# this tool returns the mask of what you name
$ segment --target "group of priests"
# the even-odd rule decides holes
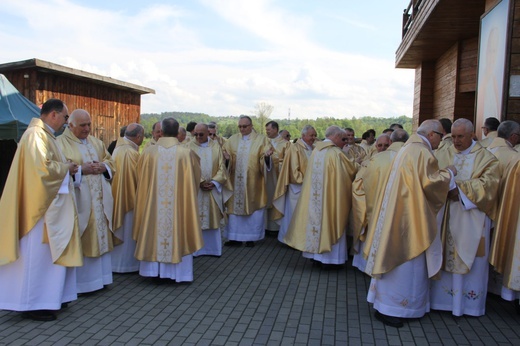
[[[367,300],[373,304],[376,318],[389,326],[401,327],[405,318],[420,318],[432,309],[450,311],[455,315],[483,316],[488,290],[510,301],[518,300],[520,289],[520,228],[518,194],[520,124],[488,117],[482,130],[485,139],[477,142],[472,122],[461,118],[452,123],[447,119],[423,121],[412,136],[396,123],[377,136],[373,129],[364,133],[358,145],[353,128],[328,127],[320,141],[313,126],[307,125],[293,142],[274,120],[266,123],[264,135],[254,128],[251,117],[239,116],[237,133],[226,140],[218,135],[216,123],[189,123],[184,130],[174,118],[166,118],[152,126],[152,139],[140,150],[145,130],[139,123],[128,124],[114,144],[112,156],[101,141],[90,134],[92,119],[85,109],[71,111],[57,98],[43,103],[40,118],[34,118],[20,142],[0,203],[0,208],[5,214],[4,226],[0,231],[0,309],[19,311],[27,318],[43,321],[55,320],[57,312],[80,295],[99,290],[112,283],[112,273],[136,272],[155,281],[192,282],[194,256],[222,256],[222,246],[254,248],[267,235],[276,236],[282,245],[301,251],[303,256],[324,270],[343,268],[351,254],[354,266],[372,278]]]

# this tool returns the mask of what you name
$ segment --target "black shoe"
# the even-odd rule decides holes
[[[32,311],[29,311],[23,312],[22,316],[25,318],[37,321],[53,321],[57,319],[55,313],[49,310],[36,310]]]
[[[517,314],[520,315],[520,302],[518,299],[513,301],[515,308]]]
[[[61,304],[61,309],[63,309],[68,308],[69,302],[65,302]]]
[[[278,235],[278,231],[266,230],[265,231],[265,235],[268,237],[277,237]]]
[[[246,247],[254,247],[254,245],[255,245],[253,241],[247,241],[245,244]]]
[[[225,241],[224,246],[241,246],[242,244],[241,242],[232,240],[230,240],[226,242]]]
[[[401,319],[397,317],[390,316],[382,314],[376,310],[375,314],[375,318],[380,321],[384,324],[392,327],[399,328],[403,327],[403,323]]]

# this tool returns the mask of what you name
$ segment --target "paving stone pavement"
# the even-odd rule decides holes
[[[507,344],[520,345],[520,318],[512,304],[490,295],[487,301],[487,314],[481,318],[453,317],[451,313],[434,311],[421,319],[408,321],[403,328],[397,329],[385,326],[373,317],[373,310],[366,300],[369,278],[349,265],[339,270],[324,270],[313,265],[298,252],[282,245],[274,238],[266,238],[253,248],[239,247],[225,247],[222,257],[201,257],[194,259],[194,283],[158,283],[135,274],[115,274],[113,284],[98,292],[80,297],[59,313],[57,322],[38,322],[25,320],[16,312],[0,311],[0,345],[8,345],[284,345],[503,345]]]

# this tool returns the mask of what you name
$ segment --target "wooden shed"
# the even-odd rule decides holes
[[[422,120],[434,118],[449,118],[453,120],[466,117],[474,122],[477,136],[481,136],[480,128],[485,118],[494,116],[500,120],[520,120],[520,38],[520,0],[411,0],[403,15],[402,41],[396,52],[396,67],[415,69],[414,101],[413,110],[414,130]]]
[[[74,109],[81,108],[87,110],[92,118],[92,127],[91,134],[104,141],[106,145],[119,136],[119,128],[133,122],[139,122],[140,117],[141,95],[150,93],[155,94],[153,89],[121,81],[111,78],[67,67],[38,59],[27,60],[0,64],[0,73],[4,74],[11,83],[27,98],[39,106],[51,98],[58,98],[65,101],[71,113]]]

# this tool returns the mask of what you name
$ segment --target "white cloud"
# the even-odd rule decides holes
[[[413,91],[413,71],[395,70],[393,58],[376,58],[332,51],[309,39],[308,33],[315,24],[311,16],[293,13],[281,7],[282,3],[269,1],[205,0],[201,2],[212,15],[205,20],[224,21],[246,33],[250,39],[260,42],[261,50],[250,48],[245,50],[239,41],[232,49],[213,48],[205,45],[189,5],[179,1],[174,5],[158,5],[146,2],[133,11],[117,11],[83,6],[66,0],[58,0],[45,2],[29,0],[4,0],[0,16],[16,17],[20,25],[17,29],[0,30],[0,41],[4,43],[0,55],[1,63],[36,57],[56,63],[156,89],[156,95],[142,96],[142,112],[186,111],[207,113],[211,115],[236,115],[249,112],[260,99],[275,106],[273,117],[286,117],[290,107],[292,117],[341,116],[373,115],[378,116],[411,115]],[[6,29],[5,24],[0,23],[0,29]]]

